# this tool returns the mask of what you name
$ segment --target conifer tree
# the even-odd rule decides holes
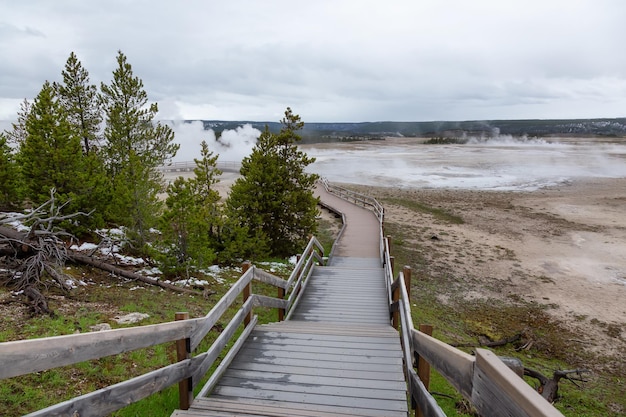
[[[60,102],[65,112],[75,134],[81,139],[84,156],[84,184],[83,199],[88,200],[84,203],[95,210],[89,221],[91,227],[99,227],[103,224],[111,194],[111,183],[106,173],[102,154],[97,147],[102,119],[102,112],[98,97],[98,90],[96,86],[90,83],[89,74],[78,59],[76,55],[72,52],[66,62],[65,67],[62,72],[63,82],[53,84]]]
[[[68,119],[81,139],[84,153],[88,154],[92,148],[93,144],[97,143],[98,134],[102,120],[101,110],[98,101],[98,91],[96,86],[89,83],[89,73],[82,65],[73,51],[66,62],[64,70],[62,71],[63,83],[55,83],[54,86],[57,92],[61,104],[64,108],[67,114]]]
[[[26,138],[20,143],[18,158],[25,190],[25,197],[37,206],[50,198],[50,189],[56,189],[59,202],[64,203],[72,199],[71,209],[78,211],[80,205],[78,198],[81,194],[83,180],[83,162],[80,138],[74,133],[63,109],[56,98],[54,89],[50,83],[46,81],[38,95],[35,99],[30,112],[25,121]]]
[[[13,153],[5,134],[0,134],[0,210],[2,210],[15,207],[19,205],[19,183],[17,167],[15,162]]]
[[[101,84],[101,97],[105,118],[104,138],[106,142],[103,149],[108,174],[112,180],[113,190],[109,213],[116,222],[129,228],[130,238],[136,249],[143,250],[148,237],[150,227],[154,226],[160,210],[160,203],[156,195],[163,190],[162,175],[157,169],[176,154],[179,145],[173,143],[174,133],[169,127],[153,122],[158,110],[157,104],[148,104],[148,98],[141,80],[133,74],[132,68],[124,54],[120,50],[117,57],[118,66],[113,73],[113,79],[110,85]]]
[[[17,114],[17,121],[12,124],[12,130],[5,130],[4,134],[9,144],[19,146],[25,139],[27,135],[26,130],[26,120],[31,110],[32,104],[28,100],[24,99],[20,105],[20,109]]]
[[[160,256],[163,272],[178,275],[182,272],[188,273],[190,267],[202,268],[212,264],[216,258],[217,238],[221,221],[221,211],[219,205],[220,196],[213,186],[218,182],[221,171],[216,168],[217,158],[209,149],[207,144],[204,140],[201,144],[201,159],[195,159],[196,168],[194,169],[195,177],[187,179],[179,176],[167,189],[166,209],[161,219],[162,242],[164,247]]]
[[[241,176],[232,187],[227,202],[229,222],[235,221],[247,231],[248,237],[254,240],[264,239],[271,255],[286,256],[291,255],[301,248],[316,230],[317,198],[312,194],[318,175],[305,173],[305,168],[315,161],[296,147],[301,138],[296,132],[304,127],[300,118],[288,107],[281,122],[283,126],[279,134],[272,134],[266,126],[250,156],[242,161]]]

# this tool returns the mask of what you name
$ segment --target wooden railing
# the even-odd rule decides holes
[[[288,314],[297,302],[300,290],[310,275],[315,264],[322,262],[323,248],[316,239],[312,237],[288,280],[277,277],[253,266],[245,267],[241,277],[209,312],[203,317],[152,325],[81,334],[0,343],[0,379],[23,375],[176,341],[178,348],[178,362],[114,385],[95,391],[29,414],[35,416],[65,415],[70,416],[100,416],[108,414],[175,384],[179,383],[181,408],[187,408],[195,388],[234,336],[241,325],[245,326],[238,338],[214,372],[210,381],[218,378],[257,322],[256,316],[252,317],[253,308],[259,306],[279,309]],[[207,334],[240,295],[243,295],[243,303],[228,324],[207,351],[192,357],[193,353]],[[280,297],[275,298],[251,292],[251,283],[254,279],[278,287]],[[185,318],[184,313],[179,313],[177,318]],[[206,386],[201,393],[205,393],[211,386]]]
[[[384,237],[384,211],[381,205],[374,199],[341,187],[331,185],[326,181],[322,181],[328,191],[356,204],[370,208],[381,222],[381,252],[393,326],[400,331],[408,390],[413,407],[417,409],[418,415],[428,417],[442,417],[446,415],[431,395],[419,376],[424,370],[416,367],[418,363],[426,364],[429,372],[431,366],[438,372],[466,399],[471,402],[482,417],[563,417],[563,415],[498,358],[493,352],[485,349],[476,349],[476,357],[466,353],[414,328],[411,312],[409,291],[410,287],[410,268],[406,267],[394,280],[393,259],[390,253],[390,243],[388,238]]]
[[[198,165],[194,161],[180,161],[176,162],[173,162],[167,165],[159,167],[159,170],[163,172],[190,172],[194,170]],[[215,167],[223,171],[232,172],[238,172],[241,168],[241,162],[231,161],[222,161],[218,160]]]

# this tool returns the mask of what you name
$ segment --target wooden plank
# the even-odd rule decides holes
[[[298,359],[306,361],[329,362],[356,363],[363,362],[363,357],[346,354],[327,354],[319,355],[314,353],[297,351],[277,351],[269,350],[264,348],[256,349],[245,346],[241,351],[242,355],[257,357],[265,359],[272,358]],[[393,357],[369,356],[366,363],[371,364],[402,365],[402,357]]]
[[[472,382],[475,358],[470,355],[432,337],[424,334],[416,330],[411,331],[413,349],[423,357],[441,374],[467,399],[471,399],[472,393]]]
[[[198,364],[192,376],[193,385],[194,389],[205,374],[219,356],[238,328],[243,322],[245,318],[251,311],[253,303],[253,299],[249,298],[238,311],[211,346],[204,355],[198,355],[198,357],[203,356],[202,362]]]
[[[312,366],[281,365],[278,367],[273,364],[248,362],[239,361],[231,364],[228,371],[254,371],[272,373],[278,370],[283,373],[291,375],[301,375],[319,377],[346,377],[344,378],[384,381],[385,383],[398,382],[404,384],[404,377],[402,372],[390,372],[388,367],[382,368],[382,371],[366,370],[361,367],[354,370],[347,369],[327,368]]]
[[[207,382],[198,394],[198,396],[206,396],[214,387],[223,374],[226,372],[227,368],[232,362],[249,336],[252,332],[258,321],[258,317],[254,315],[251,322],[246,326],[244,330],[233,346],[231,348],[212,374]]]
[[[298,383],[291,381],[287,382],[273,381],[258,379],[254,380],[225,376],[221,380],[219,386],[215,391],[218,395],[226,387],[250,389],[263,392],[274,391],[282,393],[298,393],[304,395],[310,394],[346,398],[346,397],[363,398],[378,400],[406,401],[406,394],[405,390],[391,390],[375,388],[368,388],[354,387],[350,385],[350,380],[346,380],[345,384],[341,386],[333,385],[318,385],[314,383]],[[274,399],[279,398],[275,395]]]
[[[228,397],[245,398],[272,399],[270,400],[289,402],[295,403],[299,402],[320,405],[338,406],[350,408],[361,408],[385,411],[402,411],[406,412],[407,407],[405,397],[400,401],[383,400],[371,398],[349,397],[338,395],[328,395],[292,392],[265,390],[260,390],[252,388],[232,387],[219,385],[215,390],[215,395]]]
[[[173,385],[192,374],[194,368],[198,365],[199,359],[191,358],[142,375],[137,377],[52,406],[29,414],[28,417],[59,416],[69,416],[94,417],[106,415]]]
[[[319,322],[326,322],[349,323],[353,323],[357,324],[362,323],[369,323],[384,324],[389,321],[385,318],[380,318],[370,317],[365,319],[361,316],[354,316],[336,317],[332,318],[332,316],[324,315],[306,314],[293,314],[293,320],[297,320]]]
[[[249,268],[239,279],[215,305],[205,317],[206,320],[201,327],[200,325],[191,338],[191,351],[195,350],[202,340],[229,307],[239,296],[245,287],[253,280],[254,268]]]
[[[253,267],[254,271],[253,275],[254,279],[271,285],[285,289],[289,288],[289,282],[285,280],[263,270],[257,267]]]
[[[81,362],[135,350],[190,337],[207,319],[202,318],[182,321],[97,332],[0,343],[0,379],[3,379]]]
[[[329,335],[340,335],[360,337],[374,336],[398,339],[398,332],[388,324],[382,325],[366,324],[350,325],[346,325],[338,323],[307,323],[295,321],[286,321],[277,324],[260,326],[255,329],[257,331],[279,331],[284,333],[289,332],[293,332],[302,334]]]
[[[406,385],[404,381],[391,381],[378,379],[381,375],[376,373],[375,378],[354,378],[343,375],[335,376],[320,376],[312,375],[294,374],[287,372],[280,368],[280,372],[276,370],[268,372],[250,370],[230,369],[224,373],[225,377],[237,378],[252,381],[268,381],[299,384],[311,384],[319,386],[340,387],[366,388],[384,391],[389,390],[401,392],[406,390]]]
[[[418,408],[422,411],[422,415],[432,417],[446,417],[446,415],[418,377],[414,370],[409,368],[409,374],[411,390],[411,396],[416,402]]]
[[[304,367],[309,366],[341,370],[363,370],[381,372],[388,372],[389,370],[390,364],[369,363],[365,364],[357,362],[333,362],[325,361],[313,362],[310,360],[303,360],[298,358],[278,357],[263,357],[255,355],[251,355],[246,352],[241,351],[231,366],[237,366],[242,361],[252,363],[267,364],[271,364],[275,366],[291,366]]]
[[[223,397],[216,398],[202,399],[197,399],[197,409],[202,410],[209,409],[230,411],[239,409],[245,412],[257,412],[261,410],[269,416],[291,417],[298,416],[327,417],[335,415],[339,417],[358,416],[381,417],[379,416],[396,417],[406,417],[406,411],[395,412],[393,411],[383,411],[356,407],[350,408],[339,406],[329,406],[317,404],[311,404],[299,402],[278,402],[273,400],[240,398],[234,399]],[[284,414],[280,413],[284,410]]]
[[[544,399],[521,378],[517,375],[492,352],[484,349],[476,349],[476,364],[473,382],[474,390],[471,397],[472,402],[481,414],[486,417],[506,416],[517,417],[564,417],[560,412]]]
[[[344,355],[374,357],[387,357],[402,358],[402,351],[399,349],[389,349],[385,350],[377,349],[370,349],[369,344],[363,344],[360,348],[348,347],[333,347],[309,345],[300,345],[296,346],[292,345],[276,343],[260,343],[257,341],[250,341],[246,344],[246,348],[252,350],[270,350],[273,352],[290,352],[314,353],[320,355]]]
[[[270,345],[276,344],[286,346],[311,346],[334,347],[358,349],[366,344],[369,349],[385,350],[398,349],[398,345],[397,341],[390,340],[387,338],[369,338],[363,337],[356,341],[351,338],[347,338],[343,340],[339,337],[335,337],[331,339],[327,335],[322,335],[318,338],[308,337],[299,337],[306,335],[292,334],[293,337],[278,335],[271,337],[253,335],[250,338],[250,342],[260,343]]]

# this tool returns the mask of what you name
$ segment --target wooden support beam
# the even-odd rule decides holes
[[[417,369],[417,373],[419,378],[422,382],[427,392],[429,390],[430,376],[430,364],[421,356],[416,357]],[[432,337],[433,325],[421,324],[419,327],[420,332]],[[418,408],[415,415],[417,417],[424,417],[424,415],[420,409]]]
[[[252,282],[250,281],[243,289],[243,304],[250,298],[252,289],[251,288]],[[242,263],[242,274],[244,274],[250,269],[252,265],[250,261],[246,261]],[[252,312],[247,313],[244,319],[244,327],[248,326],[252,319]]]
[[[411,295],[411,267],[407,265],[405,265],[403,269],[403,273],[405,286],[407,292],[408,298],[407,300],[404,300],[408,303],[410,303]]]
[[[188,410],[193,400],[193,386],[191,378],[184,378],[179,383],[179,408],[183,410]],[[180,339],[176,341],[177,361],[180,362],[191,358],[191,341],[189,337],[184,339]],[[189,318],[189,312],[177,312],[175,315],[175,321],[188,320]]]
[[[278,321],[284,321],[285,313],[285,309],[283,308],[278,308]],[[285,289],[279,287],[278,290],[278,298],[282,300],[285,296]]]

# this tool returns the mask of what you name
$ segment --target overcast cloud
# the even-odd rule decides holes
[[[58,80],[69,53],[74,51],[96,84],[110,81],[118,49],[125,53],[135,72],[143,80],[150,99],[159,103],[162,119],[205,119],[278,121],[288,105],[306,122],[395,120],[402,121],[546,118],[626,117],[626,57],[623,44],[626,34],[626,2],[620,0],[528,0],[524,1],[450,0],[343,1],[337,0],[298,1],[112,0],[87,1],[79,0],[0,0],[0,119],[14,119],[21,100],[35,97],[45,80]]]

